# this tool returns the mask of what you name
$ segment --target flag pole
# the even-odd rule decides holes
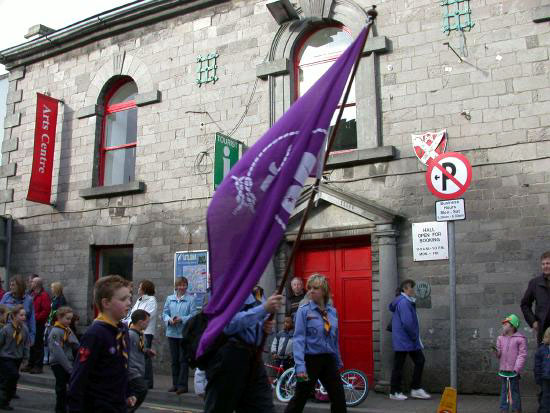
[[[346,104],[348,99],[362,54],[371,28],[377,15],[374,4],[371,9],[367,12],[367,21],[366,25],[367,31],[366,35],[355,62],[344,96],[337,118],[336,123],[329,138],[323,161],[323,165],[322,170],[323,172],[328,161],[329,155],[334,142],[343,113]],[[318,191],[321,179],[319,175],[312,186],[310,196],[305,210],[303,214],[298,232],[292,248],[291,253],[284,272],[282,280],[277,290],[277,294],[282,294],[290,273],[291,268],[298,250],[309,212],[314,202],[315,195]],[[257,353],[258,359],[260,358],[267,338],[267,334],[264,334]],[[273,320],[275,314],[271,314],[267,320]]]
[[[337,118],[336,123],[331,133],[324,156],[322,170],[323,172],[328,161],[331,149],[335,140],[336,135],[353,83],[361,57],[362,57],[364,47],[368,38],[368,34],[377,15],[374,4],[371,9],[367,12],[367,32],[363,44],[360,49],[361,51],[358,55],[351,74],[344,96]],[[298,250],[309,212],[314,202],[315,196],[319,189],[321,176],[318,176],[312,186],[310,196],[305,210],[303,214],[298,232],[292,248],[290,256],[285,269],[281,283],[277,290],[277,294],[282,294],[290,273],[291,268]],[[272,320],[273,314],[270,318]]]

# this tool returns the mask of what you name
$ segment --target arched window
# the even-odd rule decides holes
[[[295,57],[295,93],[297,98],[305,93],[328,69],[353,41],[353,37],[343,26],[337,25],[322,28],[310,33],[304,37],[297,50]],[[353,85],[344,110],[332,151],[352,150],[357,148],[356,108],[355,85]],[[340,105],[339,105],[330,125],[334,126]]]
[[[135,175],[135,163],[137,139],[137,109],[135,99],[137,92],[137,85],[129,78],[123,78],[115,84],[106,94],[105,105],[105,115],[103,121],[100,148],[99,185],[106,186],[122,184],[134,181]]]

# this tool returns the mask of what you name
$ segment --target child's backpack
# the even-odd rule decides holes
[[[205,371],[207,364],[220,348],[228,341],[229,337],[222,332],[198,359],[196,355],[201,338],[208,324],[208,316],[202,311],[189,319],[183,328],[182,335],[187,353],[188,364],[192,368],[198,368]],[[247,311],[260,303],[246,304],[240,311]]]
[[[184,341],[184,345],[186,349],[188,362],[190,367],[205,370],[208,363],[218,350],[220,348],[227,342],[228,338],[225,334],[221,333],[203,354],[198,359],[196,356],[200,341],[208,323],[208,318],[202,311],[189,319],[184,326],[182,334]]]

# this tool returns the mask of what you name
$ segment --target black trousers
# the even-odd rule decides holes
[[[19,367],[21,363],[21,359],[16,359],[4,357],[0,357],[0,406],[10,405],[9,404],[15,394],[19,377]]]
[[[67,388],[70,377],[70,375],[60,364],[55,364],[50,366],[52,370],[56,379],[55,387],[56,397],[56,402],[55,413],[67,413]]]
[[[422,375],[425,359],[422,350],[415,350],[417,351],[404,352],[396,351],[394,357],[394,361],[391,380],[391,393],[402,393],[402,377],[403,369],[407,354],[410,356],[414,364],[413,376],[412,378],[411,389],[415,390],[422,388],[421,383]]]
[[[172,360],[171,365],[173,386],[179,389],[188,389],[188,378],[189,370],[186,351],[184,345],[183,338],[176,338],[168,337],[171,356]]]
[[[128,384],[129,388],[130,394],[136,397],[137,401],[133,408],[128,408],[128,413],[132,413],[136,411],[144,401],[148,391],[148,384],[144,377],[138,377],[137,378],[131,379]]]
[[[148,385],[148,389],[152,389],[154,385],[153,365],[152,359],[149,355],[145,355],[145,375],[144,377]],[[152,348],[152,343],[154,336],[151,334],[145,334],[145,348],[150,349]]]
[[[316,355],[305,355],[305,363],[309,381],[298,381],[296,385],[296,392],[285,409],[285,413],[292,413],[303,412],[304,407],[318,380],[320,380],[327,392],[329,396],[331,404],[331,413],[344,413],[348,411],[345,402],[345,396],[342,382],[334,356],[331,354],[318,354]]]
[[[205,371],[207,380],[204,413],[275,413],[271,388],[267,378],[266,372],[262,361],[257,359],[255,347],[250,347],[236,343],[230,342],[220,348],[209,363]]]
[[[44,349],[44,336],[46,324],[42,323],[36,322],[36,331],[34,344],[30,347],[30,354],[28,364],[29,367],[41,368],[43,367]]]

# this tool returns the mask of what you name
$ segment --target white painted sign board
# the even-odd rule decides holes
[[[465,209],[465,204],[464,199],[454,199],[452,200],[436,201],[436,221],[450,221],[463,220],[466,218]]]
[[[447,222],[435,222],[413,223],[412,225],[413,247],[413,255],[414,261],[444,260],[448,259],[448,245]]]

